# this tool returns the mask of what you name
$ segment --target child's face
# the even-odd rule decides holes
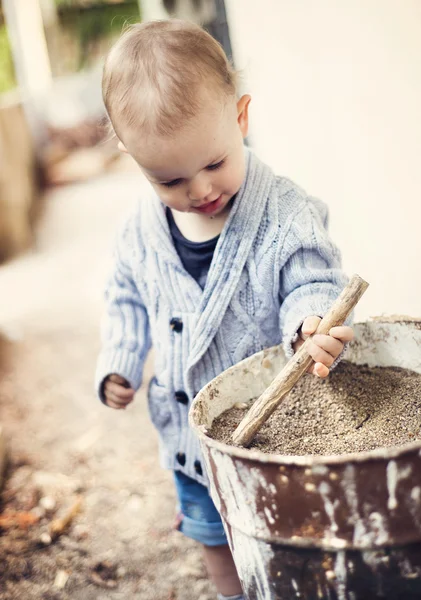
[[[208,100],[199,115],[184,129],[172,137],[149,137],[145,140],[132,131],[123,132],[124,146],[120,144],[120,149],[126,149],[137,162],[165,205],[177,211],[194,213],[206,216],[214,216],[222,212],[239,189],[245,176],[245,163],[243,141],[248,129],[248,107],[251,96],[244,96],[237,102],[234,98],[222,106]]]

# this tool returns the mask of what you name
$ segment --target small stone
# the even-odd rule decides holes
[[[126,576],[127,572],[127,571],[123,566],[119,566],[116,571],[116,576],[119,578],[123,578]]]
[[[40,538],[40,542],[45,545],[49,545],[52,543],[52,539],[50,535],[47,533],[45,532],[41,534]]]
[[[56,503],[55,499],[51,496],[45,496],[43,497],[42,497],[39,503],[41,507],[45,509],[45,511],[52,511],[56,507]]]
[[[54,582],[54,586],[58,589],[64,589],[65,586],[69,578],[69,573],[63,570],[59,570],[56,575],[55,581]]]
[[[247,403],[241,402],[236,402],[233,407],[237,409],[239,409],[244,410],[248,408],[248,407]]]
[[[46,513],[45,509],[41,506],[36,506],[35,508],[30,511],[32,515],[34,515],[38,520],[43,518],[44,517]]]

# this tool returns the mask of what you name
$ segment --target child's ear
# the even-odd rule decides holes
[[[123,143],[119,140],[118,143],[118,150],[125,153],[129,153],[128,152],[126,148]]]
[[[247,137],[248,131],[249,121],[248,110],[251,99],[251,95],[245,94],[238,100],[237,105],[237,112],[238,116],[237,118],[238,122],[243,138]]]

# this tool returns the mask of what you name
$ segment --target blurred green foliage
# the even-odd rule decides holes
[[[89,57],[89,45],[99,40],[105,38],[111,38],[119,34],[124,26],[128,23],[138,22],[140,20],[139,5],[137,0],[126,0],[125,2],[108,4],[105,0],[98,0],[94,3],[82,6],[72,0],[55,0],[59,7],[59,14],[61,26],[65,29],[69,30],[78,39],[80,47],[80,55],[79,68],[85,67]]]
[[[67,6],[72,7],[76,7],[85,8],[96,5],[101,5],[105,6],[114,5],[123,5],[128,3],[127,0],[54,0],[57,7]]]
[[[80,48],[79,68],[83,68],[88,62],[90,45],[100,39],[107,38],[112,38],[118,35],[126,24],[140,21],[139,5],[137,0],[123,0],[119,2],[109,3],[105,0],[80,1],[76,0],[55,0],[58,10],[61,27],[77,38]],[[0,0],[0,93],[7,91],[15,87],[16,83],[14,74],[14,70],[7,31],[3,19],[2,9]]]
[[[16,83],[14,74],[14,70],[6,27],[3,23],[0,27],[0,93],[5,92],[15,87]]]

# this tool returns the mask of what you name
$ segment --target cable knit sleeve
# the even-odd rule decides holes
[[[104,400],[102,388],[104,379],[110,374],[115,373],[125,378],[136,391],[142,383],[144,362],[151,345],[148,315],[135,280],[133,264],[139,264],[142,258],[136,236],[136,231],[129,221],[125,225],[118,239],[114,253],[114,258],[112,272],[105,291],[105,313],[103,317],[101,330],[102,348],[98,359],[95,378],[96,391],[99,397]]]
[[[282,262],[280,276],[280,293],[281,299],[280,320],[284,349],[288,357],[293,355],[292,343],[297,339],[298,332],[306,317],[314,315],[323,317],[347,283],[348,279],[341,269],[341,259],[340,252],[330,239],[327,232],[327,206],[319,200],[306,198],[292,220],[281,249]]]

